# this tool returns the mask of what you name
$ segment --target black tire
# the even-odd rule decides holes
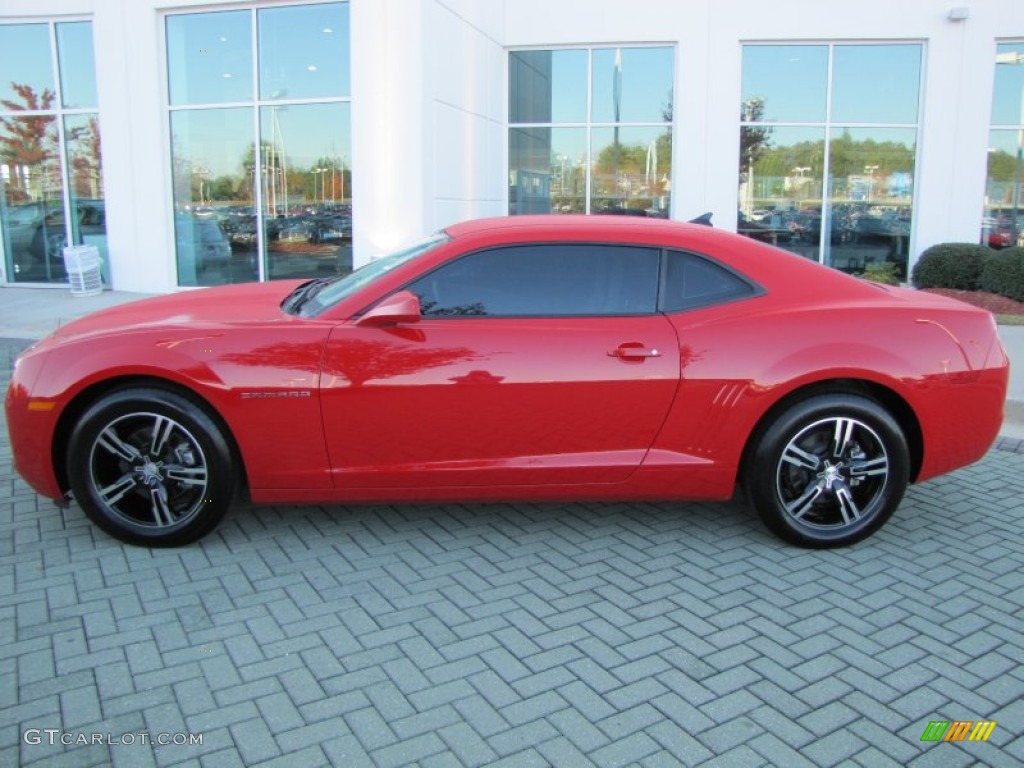
[[[895,419],[874,400],[851,394],[818,395],[799,402],[781,413],[757,438],[746,461],[743,482],[748,500],[770,530],[783,539],[803,547],[822,548],[851,545],[871,535],[887,521],[901,501],[909,481],[909,452],[905,436]]]
[[[72,431],[67,452],[68,477],[73,495],[88,517],[107,533],[127,543],[158,547],[184,545],[197,540],[215,528],[233,503],[238,489],[235,461],[223,430],[194,402],[173,392],[155,388],[135,388],[112,392],[91,405],[83,414]]]

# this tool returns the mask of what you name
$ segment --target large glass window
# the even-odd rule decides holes
[[[995,75],[988,156],[986,189],[982,227],[982,242],[996,248],[1024,245],[1024,41],[1003,43],[996,46]]]
[[[346,274],[352,269],[349,11],[347,2],[171,15],[166,20],[176,255],[179,285],[210,285],[251,280]]]
[[[913,205],[921,66],[921,44],[809,44],[805,45],[748,45],[743,48],[738,230],[741,234],[771,243],[845,271],[860,273],[870,263],[889,262],[899,277],[906,278]]]
[[[606,213],[668,217],[671,202],[674,51],[668,47],[619,47],[514,51],[509,57],[509,214],[554,213]]]
[[[104,198],[91,23],[87,21],[0,25],[0,211],[5,277],[8,282],[48,283],[66,281],[62,248],[69,243],[95,245],[106,263],[106,235]]]

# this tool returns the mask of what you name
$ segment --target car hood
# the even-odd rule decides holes
[[[51,337],[57,342],[81,337],[159,328],[187,328],[258,323],[290,322],[294,319],[281,310],[280,303],[298,285],[306,280],[288,280],[260,283],[250,283],[201,289],[134,301],[96,312],[60,327]]]

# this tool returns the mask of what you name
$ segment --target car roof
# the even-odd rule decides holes
[[[496,217],[471,220],[447,226],[445,230],[450,236],[457,237],[501,230],[529,229],[550,231],[587,229],[592,231],[625,233],[632,231],[644,231],[660,230],[666,233],[674,232],[678,234],[698,228],[708,230],[707,226],[662,219],[623,215],[586,215],[578,214],[558,215],[543,214]]]

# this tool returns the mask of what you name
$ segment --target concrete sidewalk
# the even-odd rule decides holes
[[[147,298],[152,294],[146,294],[106,290],[99,294],[91,296],[73,296],[66,286],[49,288],[23,288],[3,286],[0,290],[0,338],[37,340],[67,323],[96,311],[135,300]]]
[[[69,291],[55,288],[31,288],[1,287],[0,292],[0,339],[39,339],[66,323],[95,311],[127,302],[145,298],[150,295],[120,291],[105,291],[99,295],[83,297],[72,296]],[[1011,375],[1005,421],[1001,434],[1006,437],[1024,440],[1024,326],[1001,326],[998,330],[1011,362]]]

